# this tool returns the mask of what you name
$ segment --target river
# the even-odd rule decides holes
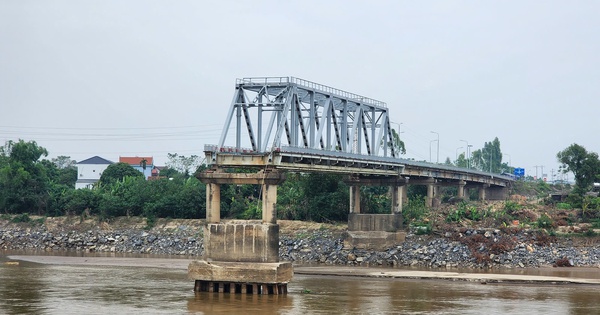
[[[440,280],[410,280],[349,277],[296,275],[288,287],[289,294],[284,296],[232,295],[226,294],[193,292],[193,282],[187,279],[186,271],[181,269],[139,267],[52,265],[21,261],[18,265],[8,265],[5,253],[0,252],[0,314],[240,314],[473,314],[600,314],[600,286],[582,285],[509,285]]]

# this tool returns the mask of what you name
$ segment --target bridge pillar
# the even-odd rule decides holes
[[[215,183],[208,183],[206,186],[206,217],[207,223],[220,223],[220,185]]]
[[[402,213],[402,211],[404,200],[406,196],[406,185],[402,185],[400,186],[392,186],[390,187],[392,199],[392,206],[391,213],[393,214],[398,213]]]
[[[360,186],[356,185],[351,185],[350,188],[350,207],[349,212],[352,213],[361,213],[360,202],[361,201],[360,194]]]
[[[434,200],[436,192],[436,185],[434,184],[428,184],[427,187],[427,191],[426,206],[432,208],[434,205]]]
[[[457,198],[460,199],[464,199],[465,195],[465,190],[466,182],[462,180],[461,179],[458,183]]]
[[[287,283],[292,280],[293,270],[291,263],[287,262],[279,262],[279,227],[276,220],[277,185],[285,180],[285,175],[277,171],[266,170],[255,173],[227,173],[218,167],[201,173],[196,177],[207,184],[207,222],[204,228],[204,250],[203,259],[194,261],[188,266],[188,278],[195,280],[195,290],[212,292],[217,288],[225,287],[227,292],[234,293],[248,293],[248,287],[268,288],[264,290],[257,289],[250,292],[258,294],[276,294],[286,292]],[[262,185],[262,224],[241,220],[234,223],[224,223],[220,221],[220,188],[221,184],[249,184]]]
[[[262,222],[269,224],[276,224],[277,222],[276,208],[277,194],[277,185],[262,184],[262,192],[263,196],[262,201]]]
[[[479,188],[478,192],[479,194],[479,200],[484,201],[482,200],[486,200],[486,190],[491,186],[488,184],[482,184]]]

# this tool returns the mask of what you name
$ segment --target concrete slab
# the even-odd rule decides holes
[[[291,262],[262,263],[250,262],[228,262],[197,260],[193,260],[188,267],[188,277],[192,280],[197,280],[217,282],[255,283],[277,284],[278,283],[288,283],[292,280],[293,274],[293,268]]]
[[[518,283],[557,284],[575,284],[600,285],[600,279],[592,279],[565,277],[526,275],[486,273],[464,273],[460,272],[428,271],[403,270],[376,268],[337,267],[295,267],[294,274],[305,275],[350,276],[354,276],[376,278],[403,279],[421,279],[463,281],[469,281],[487,283]]]

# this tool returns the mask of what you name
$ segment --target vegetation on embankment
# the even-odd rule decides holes
[[[96,186],[91,189],[74,189],[77,173],[72,160],[63,156],[50,161],[43,158],[49,153],[33,141],[27,142],[20,140],[0,147],[0,214],[11,216],[9,220],[30,221],[30,214],[44,217],[65,216],[77,216],[84,220],[92,215],[105,223],[119,217],[145,217],[149,228],[160,218],[200,219],[205,217],[206,186],[190,174],[191,160],[171,153],[169,167],[161,172],[164,178],[148,181],[130,166],[116,163],[106,169]],[[500,228],[515,225],[543,229],[550,234],[570,231],[592,236],[600,218],[600,198],[582,192],[589,187],[591,178],[599,172],[600,163],[596,154],[574,144],[558,154],[558,159],[577,176],[576,186],[550,185],[542,181],[517,181],[513,187],[510,200],[498,203],[475,202],[477,195],[467,196],[466,200],[455,200],[456,187],[439,187],[441,206],[435,209],[425,207],[426,186],[408,186],[408,200],[403,209],[405,225],[416,227],[423,233],[440,233],[452,227]],[[287,173],[287,180],[278,187],[277,211],[278,219],[323,222],[346,222],[348,214],[349,190],[341,175]],[[227,219],[260,219],[262,192],[259,185],[221,185],[221,217]],[[366,213],[389,213],[390,205],[389,188],[384,186],[361,186],[361,209]],[[499,150],[499,141],[487,144],[488,149]],[[560,192],[558,201],[550,197],[551,192]],[[197,165],[196,172],[204,169],[205,165]],[[498,160],[495,167],[503,167]]]

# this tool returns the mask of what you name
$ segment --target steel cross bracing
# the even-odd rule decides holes
[[[333,88],[293,77],[246,78],[237,80],[235,93],[218,145],[204,145],[208,164],[224,167],[268,167],[301,172],[331,172],[335,173],[401,177],[415,179],[435,179],[438,183],[463,181],[505,187],[514,180],[510,177],[468,169],[414,161],[398,158],[398,154],[390,144],[392,140],[388,108],[385,103]],[[227,143],[228,136],[233,143]]]
[[[320,150],[333,153],[341,152],[351,154],[389,157],[398,157],[398,152],[389,144],[393,142],[388,111],[385,103],[309,81],[291,77],[238,78],[233,99],[218,146],[222,148],[227,147],[227,139],[235,141],[228,145],[238,152],[244,151],[243,147],[248,147],[247,152],[260,153],[271,152],[284,146]]]

